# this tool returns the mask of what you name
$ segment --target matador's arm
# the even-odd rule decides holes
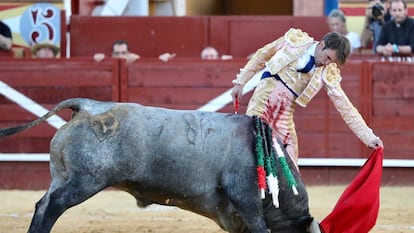
[[[380,140],[374,133],[372,129],[367,125],[365,121],[361,115],[351,102],[341,87],[340,83],[341,79],[339,69],[336,68],[336,65],[332,65],[327,67],[327,71],[324,75],[325,88],[331,101],[345,122],[358,138],[364,143],[369,146],[372,142]]]
[[[265,62],[269,60],[277,51],[277,45],[281,43],[284,39],[285,38],[281,37],[280,38],[272,42],[257,50],[250,60],[247,63],[240,71],[238,75],[237,73],[236,79],[231,82],[234,84],[239,84],[243,86],[253,77],[255,73],[262,69],[265,65]]]

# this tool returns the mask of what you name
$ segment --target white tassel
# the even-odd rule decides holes
[[[277,177],[273,176],[273,174],[267,176],[267,181],[270,195],[271,193],[272,195],[273,205],[277,208],[279,208],[279,198],[278,200],[279,194],[279,186]]]
[[[281,147],[276,138],[273,138],[273,144],[276,150],[276,153],[278,157],[284,157],[284,154]]]
[[[292,185],[292,189],[295,196],[297,196],[299,194],[297,189],[295,185]]]
[[[261,195],[261,199],[265,199],[265,190],[264,189],[260,189]]]

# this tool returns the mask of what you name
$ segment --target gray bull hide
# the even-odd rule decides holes
[[[280,177],[280,208],[273,208],[270,196],[261,201],[257,185],[256,158],[254,150],[255,135],[253,118],[243,115],[195,111],[175,110],[144,106],[131,103],[100,102],[88,99],[76,98],[63,101],[41,118],[24,125],[0,130],[0,137],[16,133],[39,124],[62,109],[69,108],[73,110],[73,118],[58,130],[51,141],[50,152],[50,167],[52,179],[49,189],[36,205],[36,209],[28,232],[37,233],[50,232],[57,219],[69,208],[81,203],[102,190],[111,186],[129,193],[136,198],[138,206],[143,207],[153,203],[174,206],[205,216],[213,220],[224,230],[230,232],[248,232],[261,233],[268,232],[268,227],[273,232],[308,232],[307,228],[312,221],[309,214],[307,193],[299,175],[291,161],[288,162],[298,183],[299,196],[293,194],[285,178]]]

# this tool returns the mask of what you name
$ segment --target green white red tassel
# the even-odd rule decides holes
[[[266,165],[267,183],[269,192],[272,196],[272,200],[273,204],[276,208],[279,208],[279,184],[277,176],[277,169],[275,153],[273,146],[274,145],[270,145],[269,148],[269,154],[266,158]],[[271,137],[272,134],[270,126],[269,128],[268,126],[266,134]],[[272,144],[272,140],[269,140],[269,144]]]
[[[290,187],[291,187],[294,194],[294,195],[298,195],[297,184],[295,179],[288,165],[282,149],[280,144],[278,143],[277,139],[273,138],[273,144],[276,150],[276,153],[278,157],[278,159],[283,171],[283,173],[287,180]]]
[[[277,174],[277,163],[278,161],[285,177],[295,196],[298,195],[297,184],[285,158],[285,153],[277,139],[272,137],[271,128],[266,125],[264,128],[259,117],[255,117],[256,137],[256,141],[255,150],[257,158],[257,166],[256,168],[258,177],[257,181],[261,198],[265,199],[265,192],[267,187],[272,197],[272,203],[278,209],[280,205],[279,200],[279,195],[280,189]]]

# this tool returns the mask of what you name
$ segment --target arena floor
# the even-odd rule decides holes
[[[200,233],[223,233],[215,223],[208,219],[176,208],[154,206],[144,210],[137,208],[133,197],[124,192],[111,190],[102,192],[83,203],[70,209],[60,217],[52,232],[61,233],[127,233],[131,232],[146,233],[181,233],[185,232]],[[381,200],[380,213],[375,227],[371,233],[414,233],[414,187],[382,187],[381,192]],[[27,231],[37,201],[43,195],[44,191],[4,191],[0,192],[0,232],[22,233]],[[325,217],[332,209],[345,187],[341,186],[328,187],[314,186],[308,188],[311,214],[318,219]]]

